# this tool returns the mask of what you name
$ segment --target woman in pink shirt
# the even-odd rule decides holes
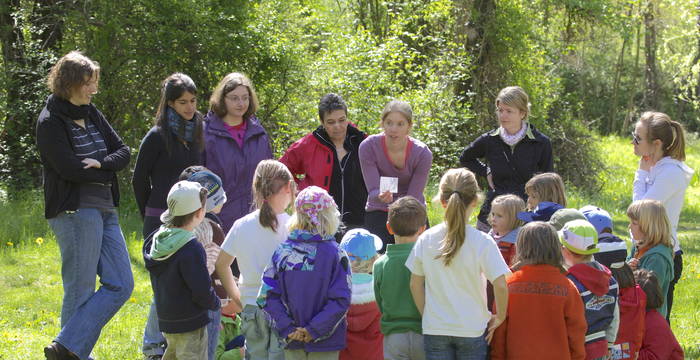
[[[368,194],[365,219],[365,228],[382,239],[384,245],[379,252],[384,253],[387,244],[394,243],[394,237],[388,231],[386,227],[388,206],[397,199],[409,194],[425,204],[425,199],[423,194],[432,162],[432,154],[429,148],[422,142],[409,136],[413,124],[412,109],[408,103],[398,100],[393,100],[387,104],[382,113],[381,120],[382,133],[370,136],[361,143],[359,150],[361,168]],[[397,187],[388,186],[380,187],[383,177],[385,183],[397,182]]]

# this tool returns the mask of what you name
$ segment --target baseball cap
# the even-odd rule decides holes
[[[606,228],[613,229],[613,222],[611,217],[609,213],[605,210],[592,205],[588,205],[580,209],[580,211],[596,229],[599,234]]]
[[[206,212],[210,212],[218,206],[226,202],[227,199],[226,194],[223,188],[223,184],[219,176],[208,170],[203,170],[194,173],[186,180],[199,183],[202,187],[206,188],[208,192],[206,204]]]
[[[159,217],[163,223],[169,223],[175,217],[189,214],[201,208],[202,204],[200,198],[200,190],[202,187],[199,183],[185,180],[176,183],[170,190],[167,197],[167,201],[168,209]]]
[[[560,241],[565,247],[576,254],[585,255],[590,255],[599,251],[598,245],[598,235],[594,227],[586,220],[578,219],[567,222],[558,233]]]
[[[564,208],[562,205],[552,202],[540,202],[534,210],[530,212],[519,212],[517,215],[518,218],[526,223],[534,221],[549,221],[553,213],[560,209]]]
[[[339,246],[348,253],[349,258],[352,260],[367,260],[373,257],[381,249],[383,244],[381,239],[376,235],[372,234],[367,229],[357,228],[348,231],[343,237]]]
[[[554,226],[557,231],[562,229],[565,224],[570,221],[578,219],[586,220],[586,218],[579,210],[571,208],[563,208],[554,212],[550,218],[549,223]]]

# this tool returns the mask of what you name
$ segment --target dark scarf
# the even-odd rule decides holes
[[[54,95],[51,95],[48,100],[47,103],[49,110],[56,111],[62,114],[72,120],[79,120],[81,119],[86,120],[89,118],[90,104],[86,105],[75,105],[69,101]]]
[[[192,142],[194,137],[194,132],[196,124],[196,116],[189,120],[184,120],[175,110],[168,106],[166,110],[166,115],[169,126],[172,133],[177,137],[188,142]],[[184,131],[180,127],[184,125]]]

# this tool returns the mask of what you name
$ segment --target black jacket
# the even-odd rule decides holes
[[[479,220],[485,223],[489,213],[491,201],[497,196],[505,194],[515,194],[526,200],[527,196],[524,191],[525,184],[534,174],[553,171],[552,147],[549,138],[537,130],[530,124],[525,137],[512,148],[501,139],[498,128],[483,134],[463,150],[460,159],[460,163],[479,176],[486,177],[489,170],[491,174],[495,189],[489,189],[479,215]]]
[[[201,152],[196,144],[186,146],[169,131],[165,134],[159,127],[155,126],[150,129],[141,142],[132,179],[132,185],[137,204],[143,218],[147,206],[152,208],[167,209],[167,195],[171,188],[177,181],[182,171],[189,166],[201,164]],[[170,152],[167,151],[163,136],[170,136]]]
[[[164,333],[181,333],[193,331],[207,325],[210,321],[208,310],[215,310],[220,308],[219,298],[215,294],[206,266],[206,255],[203,247],[194,237],[174,253],[164,260],[153,260],[149,254],[153,238],[152,234],[146,240],[142,248],[145,266],[149,272],[157,311],[159,328]]]
[[[354,126],[348,125],[346,137],[344,143],[344,149],[349,152],[342,161],[337,161],[337,155],[335,147],[324,128],[320,125],[313,133],[314,137],[323,145],[327,147],[331,150],[333,155],[331,180],[329,187],[329,193],[334,199],[342,216],[343,223],[356,226],[364,224],[365,207],[367,199],[367,189],[362,175],[359,158],[359,144],[368,136]]]
[[[38,119],[36,129],[36,141],[43,168],[43,181],[45,205],[45,218],[53,218],[63,211],[76,211],[80,202],[79,195],[81,183],[99,182],[112,184],[111,189],[115,207],[119,205],[119,191],[116,172],[126,167],[130,159],[130,150],[109,124],[103,114],[92,104],[81,107],[76,106],[65,100],[52,95],[47,98],[46,105],[41,112]],[[71,121],[86,117],[93,123],[104,139],[108,154],[101,162],[101,169],[92,168],[84,169],[82,158],[76,157],[71,132]]]

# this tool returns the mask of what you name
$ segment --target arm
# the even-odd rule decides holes
[[[540,172],[553,172],[553,164],[552,147],[551,143],[548,139],[544,144],[544,148],[539,161],[538,162],[538,168]]]
[[[211,280],[205,265],[206,260],[204,250],[199,243],[194,243],[193,250],[191,254],[184,254],[180,263],[180,273],[185,282],[186,286],[192,291],[192,301],[203,308],[211,310],[217,310],[220,306],[220,302],[211,285]],[[191,246],[189,244],[184,246]]]
[[[490,360],[503,360],[507,358],[507,340],[508,318],[506,317],[501,325],[496,328],[492,339],[490,343]]]
[[[225,307],[226,312],[230,311],[232,313],[238,313],[242,311],[242,306],[240,298],[240,291],[235,281],[230,267],[236,257],[229,255],[225,250],[220,252],[215,264],[215,270],[228,296],[231,300],[230,304]]]
[[[132,177],[132,186],[137,204],[139,208],[142,217],[145,217],[145,208],[152,189],[150,177],[154,166],[159,157],[159,147],[157,143],[159,135],[157,132],[149,132],[145,136],[140,145],[134,170]]]
[[[282,290],[279,284],[280,278],[280,274],[277,270],[275,261],[278,257],[279,247],[272,257],[273,261],[265,268],[262,278],[262,283],[257,300],[257,304],[268,314],[273,321],[273,325],[278,334],[281,339],[286,339],[291,334],[296,331],[296,324],[294,320],[287,311],[286,305],[282,299]]]
[[[496,314],[494,314],[489,322],[488,330],[487,341],[491,342],[494,332],[506,319],[508,303],[508,289],[505,277],[505,275],[502,275],[492,282],[496,306]]]
[[[373,284],[375,299],[377,305],[381,314],[383,311],[381,293],[381,284],[383,276],[383,265],[384,261],[379,261],[384,258],[383,254],[373,265]]]
[[[410,290],[415,304],[422,317],[424,313],[425,301],[425,277],[412,273],[410,281]]]
[[[46,161],[45,166],[48,166],[55,170],[61,178],[67,181],[78,183],[97,182],[107,183],[113,180],[114,172],[106,169],[89,168],[85,169],[85,165],[80,158],[76,156],[64,127],[60,120],[53,120],[48,118],[41,121],[37,124],[36,136],[37,146],[40,153]]]
[[[301,181],[298,176],[303,175],[306,173],[303,165],[303,161],[299,153],[300,142],[296,142],[291,145],[285,152],[279,161],[286,165],[289,170],[292,174],[297,185],[299,185]]]
[[[471,171],[480,176],[486,177],[487,173],[487,165],[480,161],[479,159],[484,158],[486,153],[487,142],[489,133],[482,135],[464,149],[460,157],[460,165],[467,168]]]
[[[587,330],[587,324],[583,310],[584,306],[580,296],[576,287],[569,281],[568,291],[568,295],[564,310],[564,314],[567,331],[569,348],[572,360],[581,360],[585,359],[585,334]]]
[[[413,170],[409,184],[407,194],[419,199],[424,197],[423,194],[428,178],[432,162],[432,154],[430,150],[426,149]]]
[[[312,319],[304,327],[312,337],[313,341],[318,341],[326,338],[332,335],[338,325],[345,317],[350,306],[351,295],[350,274],[350,267],[348,258],[343,254],[339,253],[339,258],[334,267],[331,274],[330,285],[328,291],[327,300],[321,311],[314,315]]]
[[[364,141],[360,144],[359,151],[359,156],[361,169],[363,177],[368,193],[368,199],[371,199],[375,201],[382,202],[379,198],[380,173],[377,167],[376,156],[373,152],[370,141]]]
[[[645,180],[649,173],[642,170],[637,171],[633,185],[633,201],[644,199],[653,199],[664,203],[679,190],[677,189],[684,187],[683,181],[684,177],[680,172],[668,169],[660,171],[658,175],[654,178],[654,182],[651,186],[647,186]]]
[[[618,331],[619,327],[620,318],[619,305],[619,297],[616,299],[614,311],[614,317],[609,326],[606,330],[606,339],[609,344],[614,344],[617,338]]]
[[[98,114],[99,121],[102,123],[102,127],[105,130],[103,134],[104,139],[109,148],[115,149],[112,153],[108,154],[101,162],[101,168],[106,170],[117,171],[124,169],[129,163],[131,154],[128,146],[124,144],[122,140],[107,121],[102,113],[96,110]]]

